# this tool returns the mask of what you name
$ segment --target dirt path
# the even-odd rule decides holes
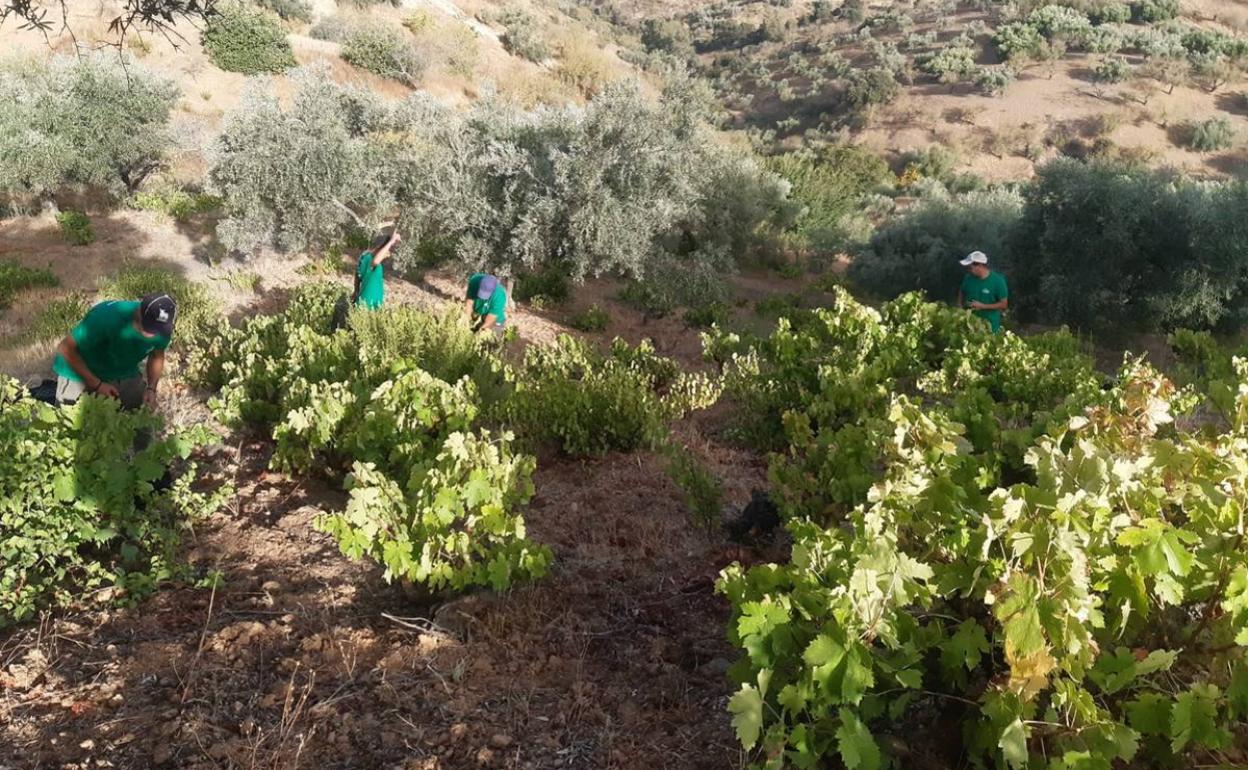
[[[556,565],[548,578],[500,596],[482,593],[438,607],[421,606],[381,581],[376,568],[347,561],[312,524],[317,512],[341,505],[343,494],[325,483],[301,481],[266,472],[269,442],[251,438],[220,448],[207,477],[242,481],[231,508],[196,526],[187,556],[199,572],[222,571],[221,588],[182,588],[160,592],[134,609],[77,612],[0,636],[0,767],[355,768],[731,768],[742,762],[723,707],[731,686],[723,673],[734,654],[724,640],[726,605],[711,589],[719,568],[744,555],[692,527],[658,460],[646,454],[618,455],[586,463],[549,458],[538,464],[537,495],[527,515],[531,535],[555,549]],[[758,458],[736,450],[713,449],[710,459],[738,505],[763,476]]]

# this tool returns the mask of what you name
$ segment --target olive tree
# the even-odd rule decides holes
[[[84,189],[119,197],[136,190],[160,164],[173,141],[168,128],[169,115],[180,93],[173,83],[133,63],[123,63],[114,54],[77,57],[56,57],[48,62],[10,60],[0,67],[0,147],[0,192],[23,204],[55,194],[65,188]]]

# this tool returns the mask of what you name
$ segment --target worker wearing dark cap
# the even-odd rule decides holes
[[[476,273],[468,280],[465,309],[474,332],[502,334],[506,320],[507,290],[495,276],[483,273]]]
[[[60,343],[53,367],[58,377],[56,393],[57,403],[73,404],[85,393],[119,399],[124,409],[136,409],[143,405],[155,408],[157,389],[164,370],[165,351],[171,340],[176,314],[176,304],[168,294],[150,294],[137,301],[107,301],[96,304]],[[140,374],[139,367],[146,359],[146,377]]]

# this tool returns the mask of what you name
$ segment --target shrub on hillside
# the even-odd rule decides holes
[[[311,3],[306,0],[260,0],[259,5],[275,13],[283,20],[310,23],[313,18],[313,9]]]
[[[1248,288],[1248,269],[1242,257],[1248,253],[1248,238],[1242,228],[1242,208],[1248,200],[1248,185],[1242,182],[1219,183],[1176,182],[1163,172],[1111,164],[1088,164],[1058,159],[1040,169],[1035,182],[1026,188],[1024,213],[1013,239],[1012,286],[1025,316],[1087,328],[1144,329],[1178,327],[1203,328],[1244,323],[1242,308]]]
[[[1189,128],[1189,133],[1186,139],[1189,147],[1198,152],[1212,152],[1227,149],[1234,143],[1235,132],[1229,120],[1224,117],[1216,117],[1193,123]]]
[[[920,63],[922,70],[928,74],[935,76],[941,83],[954,83],[959,82],[968,77],[976,70],[975,53],[972,49],[960,46],[951,46],[923,58]]]
[[[993,41],[1001,57],[1007,60],[1018,60],[1035,58],[1043,39],[1038,30],[1030,24],[1022,22],[1011,22],[998,27],[994,34]]]
[[[791,183],[791,199],[802,208],[793,228],[815,252],[830,252],[845,245],[852,231],[851,225],[847,220],[856,214],[862,197],[888,182],[892,178],[887,165],[882,158],[862,148],[848,145],[823,149],[817,152],[788,153],[768,159],[768,167]]]
[[[1083,49],[1089,52],[1099,54],[1116,54],[1126,46],[1126,40],[1123,34],[1116,30],[1108,27],[1094,27],[1083,37],[1080,44]]]
[[[1100,2],[1092,5],[1088,10],[1088,16],[1093,23],[1098,25],[1105,24],[1120,24],[1129,22],[1132,14],[1131,6],[1127,3],[1117,2],[1112,0],[1105,2]]]
[[[417,83],[426,67],[424,58],[407,35],[398,29],[381,22],[357,25],[348,32],[342,44],[342,58],[350,64],[383,77],[391,78],[410,85]]]
[[[45,288],[58,286],[59,282],[55,275],[48,270],[40,268],[29,268],[19,263],[7,260],[0,260],[0,310],[6,308],[18,294],[32,288]]]
[[[687,58],[693,54],[692,38],[688,26],[678,19],[658,19],[652,18],[643,20],[640,38],[642,44],[647,51],[667,53],[682,58]]]
[[[85,213],[73,210],[63,210],[56,215],[56,220],[64,240],[72,245],[84,246],[94,242],[95,237],[90,220]]]
[[[160,164],[173,139],[168,130],[170,112],[178,98],[177,86],[134,63],[122,63],[117,54],[74,57],[56,57],[47,63],[12,60],[0,63],[0,172],[0,196],[9,195],[16,205],[24,206],[68,188],[95,190],[117,197],[134,192]]]
[[[323,69],[294,72],[295,94],[285,108],[267,82],[250,83],[239,108],[228,115],[214,149],[214,163],[208,175],[212,191],[222,197],[224,218],[218,225],[218,237],[227,248],[251,255],[263,248],[297,251],[334,242],[347,228],[360,226],[360,214],[379,210],[392,201],[393,177],[400,170],[394,158],[383,164],[384,151],[377,137],[384,131],[401,128],[391,111],[372,93],[335,84]]]
[[[853,70],[847,80],[844,98],[851,112],[856,115],[868,113],[876,107],[889,104],[897,98],[901,89],[893,73],[883,68],[875,67],[864,70]]]
[[[226,3],[217,7],[217,12],[209,17],[201,36],[203,46],[213,64],[227,71],[249,74],[278,73],[295,66],[296,62],[285,31],[275,16],[265,11],[235,3]]]
[[[1008,244],[1021,214],[1022,198],[1016,192],[988,191],[941,198],[928,198],[906,210],[900,217],[880,227],[851,266],[850,279],[873,295],[891,298],[908,291],[920,290],[933,300],[952,301],[963,275],[956,261],[974,250],[985,251],[996,267],[1005,267],[1007,275],[1017,257],[1009,251]]]
[[[308,35],[315,39],[338,43],[342,43],[354,28],[356,24],[345,17],[337,15],[325,16],[309,29]]]
[[[1028,23],[1032,26],[1045,38],[1056,38],[1077,43],[1091,30],[1091,23],[1087,15],[1081,11],[1068,6],[1050,4],[1033,11],[1028,18]]]
[[[985,66],[977,68],[975,76],[975,86],[984,93],[991,96],[999,96],[1016,80],[1015,72],[1007,66]]]
[[[1131,4],[1133,19],[1148,23],[1158,23],[1177,18],[1181,12],[1180,0],[1140,0]]]
[[[1125,58],[1115,56],[1106,58],[1096,64],[1093,71],[1093,76],[1096,82],[1111,84],[1124,82],[1132,76],[1132,68]]]
[[[500,39],[508,52],[534,62],[541,62],[551,56],[551,50],[537,21],[525,10],[512,6],[503,11],[499,18],[499,22],[505,30]]]

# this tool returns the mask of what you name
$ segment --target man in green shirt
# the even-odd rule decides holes
[[[58,377],[56,397],[59,404],[75,404],[84,393],[119,399],[124,409],[136,409],[144,405],[154,408],[157,403],[157,388],[163,374],[165,351],[171,340],[176,314],[176,304],[168,294],[150,294],[137,301],[107,301],[96,304],[60,343],[53,367]],[[146,378],[140,375],[139,365],[146,360]]]
[[[357,265],[354,297],[356,305],[369,309],[379,309],[384,301],[384,261],[391,256],[392,248],[402,240],[396,229],[387,235],[383,234],[375,238],[370,248],[361,254]]]
[[[474,332],[501,335],[506,321],[507,290],[495,276],[483,273],[476,273],[471,276],[468,282],[465,305],[465,313]]]
[[[987,256],[982,252],[976,250],[958,263],[968,269],[962,281],[958,294],[957,303],[959,307],[969,308],[973,314],[988,321],[994,334],[1000,331],[1002,319],[1002,311],[1008,308],[1008,288],[1004,276],[989,269]]]

